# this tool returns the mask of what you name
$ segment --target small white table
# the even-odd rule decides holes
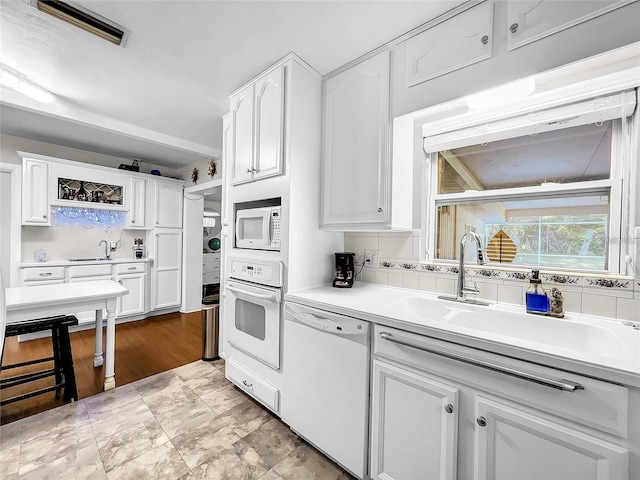
[[[5,288],[6,314],[6,323],[9,324],[46,317],[90,310],[96,310],[94,368],[103,365],[102,341],[102,309],[107,310],[106,327],[106,361],[104,391],[115,388],[114,356],[115,352],[115,312],[118,298],[128,293],[128,289],[116,282],[111,280],[92,281],[9,288]]]

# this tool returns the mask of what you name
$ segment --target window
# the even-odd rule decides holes
[[[631,119],[624,114],[610,114],[607,120],[584,122],[578,117],[563,121],[534,122],[533,127],[521,128],[517,118],[501,120],[502,132],[490,132],[492,126],[468,127],[457,132],[425,136],[424,146],[427,153],[426,210],[426,223],[423,231],[426,238],[426,259],[430,261],[445,261],[459,258],[459,240],[468,229],[478,232],[484,239],[489,261],[495,265],[600,271],[624,272],[624,256],[630,246],[624,240],[630,236],[630,210],[635,194],[623,179],[635,174],[631,164]],[[423,133],[429,130],[423,125]]]

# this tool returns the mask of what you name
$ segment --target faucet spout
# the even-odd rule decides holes
[[[460,249],[459,268],[458,275],[457,298],[460,302],[465,300],[466,293],[472,293],[476,294],[480,291],[475,287],[467,287],[465,284],[465,272],[464,267],[465,263],[464,258],[464,251],[466,243],[469,238],[475,242],[477,249],[477,260],[478,264],[482,265],[486,264],[486,255],[484,251],[482,239],[475,231],[468,231],[461,237],[459,249]]]
[[[104,242],[105,250],[105,254],[103,258],[103,260],[108,260],[110,259],[109,252],[109,242],[106,240],[101,240],[98,245],[102,245]]]

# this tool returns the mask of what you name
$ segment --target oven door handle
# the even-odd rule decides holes
[[[225,290],[227,290],[255,298],[260,299],[272,301],[279,302],[279,295],[275,293],[271,294],[260,294],[252,292],[247,291],[239,288],[227,285]]]

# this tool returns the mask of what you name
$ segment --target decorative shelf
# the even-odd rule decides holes
[[[58,200],[63,202],[62,205],[68,205],[68,202],[79,202],[92,204],[91,208],[103,208],[96,205],[104,204],[110,208],[124,206],[123,197],[123,186],[106,184],[97,182],[83,181],[74,179],[58,178]]]

